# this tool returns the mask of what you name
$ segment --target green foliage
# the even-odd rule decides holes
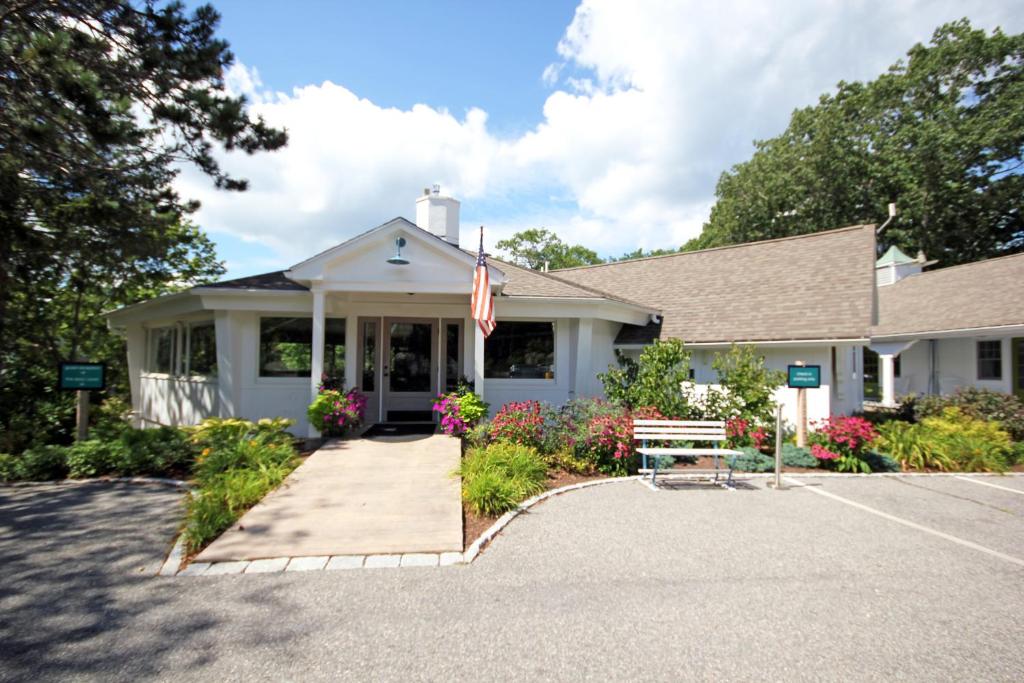
[[[543,270],[546,264],[551,270],[602,263],[602,259],[593,251],[580,245],[568,245],[563,242],[553,233],[545,229],[529,229],[515,234],[510,238],[497,242],[496,248],[509,254],[513,263],[534,270]]]
[[[723,389],[718,400],[719,414],[722,418],[737,417],[746,420],[755,425],[763,426],[773,423],[776,404],[773,398],[775,390],[785,382],[785,373],[767,368],[764,357],[757,355],[752,345],[739,345],[734,343],[726,354],[716,353],[711,365],[718,375],[718,382]]]
[[[499,515],[511,509],[527,498],[543,491],[546,478],[547,466],[544,460],[535,449],[515,444],[498,442],[485,447],[469,451],[463,459],[458,473],[462,478],[463,501],[477,514],[489,516]]]
[[[462,436],[464,444],[469,448],[476,448],[485,446],[491,441],[490,424],[486,422],[482,422],[467,430]]]
[[[218,536],[246,511],[282,482],[298,464],[292,437],[284,430],[293,422],[283,418],[260,420],[257,424],[243,420],[218,418],[205,421],[192,434],[193,441],[202,449],[195,462],[193,473],[199,488],[189,495],[184,535],[189,551],[197,551]]]
[[[120,440],[106,441],[91,439],[75,443],[66,449],[66,462],[69,471],[67,475],[71,478],[91,478],[109,473],[117,469],[117,464],[125,458],[126,448]]]
[[[19,459],[12,455],[7,453],[0,453],[0,482],[10,482],[18,479],[18,463]]]
[[[279,417],[260,419],[257,423],[238,418],[208,418],[197,426],[184,428],[189,435],[191,442],[197,450],[213,449],[223,447],[229,447],[244,439],[259,438],[263,443],[285,444],[290,445],[294,439],[286,430],[294,424],[294,420]]]
[[[219,16],[207,5],[188,14],[181,3],[141,3],[128,0],[5,3],[0,19],[0,305],[0,449],[16,452],[36,442],[69,443],[74,426],[74,394],[54,389],[55,365],[60,360],[84,358],[108,362],[110,392],[127,394],[124,340],[108,329],[103,311],[207,281],[223,272],[210,240],[186,218],[199,204],[177,196],[173,182],[183,163],[195,166],[222,188],[242,190],[247,183],[222,171],[215,150],[221,148],[249,153],[280,148],[287,136],[246,113],[244,98],[226,93],[224,76],[233,59],[226,42],[215,37]]]
[[[893,421],[880,426],[877,446],[901,464],[904,469],[952,471],[1003,471],[1014,460],[1016,452],[1008,434],[999,427],[998,423],[974,418],[964,414],[957,408],[946,407],[939,416],[927,417],[917,424]]]
[[[817,468],[820,464],[817,458],[813,456],[808,448],[804,448],[798,447],[794,444],[785,443],[782,446],[781,452],[783,464],[790,467]]]
[[[185,470],[190,466],[194,458],[194,452],[189,442],[188,435],[183,429],[163,426],[151,429],[131,429],[123,433],[119,440],[123,446],[114,462],[114,470],[126,476],[151,475],[166,475]]]
[[[683,383],[689,381],[690,354],[679,339],[657,340],[643,349],[637,362],[617,351],[618,367],[609,366],[608,372],[599,375],[607,397],[610,401],[630,409],[645,407],[654,407],[663,415],[670,418],[683,418],[692,416],[694,410],[682,390]]]
[[[1024,403],[1016,396],[986,389],[963,387],[957,389],[954,393],[947,395],[921,396],[916,399],[913,406],[915,419],[922,420],[928,417],[941,415],[945,409],[951,407],[959,409],[963,414],[977,419],[997,422],[1000,428],[1006,431],[1014,441],[1024,441]]]
[[[14,475],[13,479],[27,481],[41,481],[63,479],[68,475],[67,458],[67,449],[61,446],[51,445],[45,445],[30,448],[17,457],[12,469]]]
[[[1024,219],[1020,211],[1024,189],[1024,176],[1019,173],[1024,136],[1019,113],[1024,110],[1024,36],[977,30],[965,19],[937,28],[929,45],[914,45],[906,58],[871,82],[839,82],[835,93],[822,95],[817,105],[795,111],[786,130],[775,138],[757,142],[753,157],[721,175],[716,190],[717,201],[701,235],[686,245],[687,250],[809,233],[834,227],[875,221],[886,214],[886,203],[896,201],[900,212],[881,237],[911,254],[920,249],[949,266],[1019,250],[1024,242]]]
[[[743,455],[736,456],[734,463],[734,470],[744,472],[767,472],[774,471],[775,467],[775,460],[773,456],[766,455],[751,447],[742,447],[736,450],[742,451]]]
[[[476,425],[488,415],[489,406],[481,397],[465,386],[460,386],[456,393],[455,400],[459,407],[459,414],[465,422],[471,425]]]

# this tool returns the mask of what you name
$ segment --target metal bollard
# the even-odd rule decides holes
[[[781,454],[782,440],[782,406],[777,404],[776,411],[776,427],[775,450],[775,467],[774,488],[781,489],[781,480],[782,458]]]

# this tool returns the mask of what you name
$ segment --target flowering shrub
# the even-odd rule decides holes
[[[505,441],[539,449],[543,445],[545,430],[545,419],[541,403],[534,400],[520,401],[504,404],[490,423],[490,438],[494,441]]]
[[[870,472],[871,468],[866,460],[867,448],[879,435],[872,424],[863,418],[857,417],[833,416],[816,424],[816,430],[810,436],[812,454],[824,465],[831,466],[840,471],[851,471]]]
[[[487,414],[488,406],[480,397],[467,389],[440,395],[433,405],[433,411],[439,413],[441,427],[445,434],[459,436],[477,424]]]
[[[307,416],[311,424],[326,436],[339,436],[361,424],[364,420],[367,400],[364,394],[353,388],[346,392],[322,387],[317,396],[307,410]]]
[[[726,433],[730,448],[738,448],[749,447],[761,452],[769,442],[769,432],[765,427],[754,424],[751,420],[735,417],[726,421]]]

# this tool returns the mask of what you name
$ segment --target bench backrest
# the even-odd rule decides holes
[[[724,421],[689,421],[667,420],[652,420],[642,419],[633,421],[633,432],[635,440],[667,441],[724,441],[727,437]]]

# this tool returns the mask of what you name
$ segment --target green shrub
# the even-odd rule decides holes
[[[523,500],[544,490],[547,468],[545,461],[534,448],[509,443],[497,442],[486,447],[471,450],[462,461],[458,474],[462,477],[463,501],[477,514],[493,516],[510,510]]]
[[[150,475],[163,475],[187,469],[193,461],[194,453],[189,443],[188,435],[184,430],[171,427],[161,427],[152,429],[129,430],[121,435],[120,440],[125,446],[123,453],[115,461],[115,469],[127,476]]]
[[[213,449],[234,443],[246,438],[258,438],[267,443],[293,444],[294,438],[286,430],[294,424],[293,420],[279,417],[277,418],[264,418],[255,423],[250,421],[237,418],[208,418],[197,426],[184,429],[190,435],[190,441],[197,450]]]
[[[462,438],[467,448],[476,448],[486,446],[491,440],[491,435],[490,424],[486,422],[482,422],[463,433]]]
[[[794,444],[785,443],[782,446],[781,452],[783,464],[790,467],[817,468],[820,461],[811,454],[810,449],[798,447]]]
[[[752,345],[739,345],[734,343],[726,354],[716,353],[712,365],[718,376],[718,383],[723,390],[709,392],[707,400],[709,411],[705,410],[704,419],[718,419],[738,418],[746,421],[753,427],[765,427],[773,424],[775,407],[774,391],[785,382],[786,376],[782,371],[767,368],[764,357],[757,355]]]
[[[0,453],[0,482],[10,482],[18,479],[18,469],[17,465],[18,459],[13,455],[6,453]]]
[[[743,453],[743,455],[737,456],[734,462],[734,470],[744,472],[765,472],[774,471],[775,465],[775,461],[774,457],[763,454],[754,448],[750,447],[742,447],[737,449]]]
[[[573,448],[565,447],[545,454],[544,457],[550,468],[563,470],[567,472],[578,474],[593,474],[596,470],[596,463],[591,460],[578,457],[577,453]]]
[[[240,420],[218,420],[193,430],[193,440],[205,446],[195,460],[193,472],[199,488],[189,496],[184,535],[191,552],[200,549],[225,530],[247,510],[282,482],[298,463],[292,438],[283,430],[292,423],[282,419],[262,421],[256,424]]]
[[[998,422],[1001,429],[1008,433],[1011,439],[1019,442],[1024,440],[1024,403],[1016,396],[986,389],[963,387],[948,395],[940,396],[919,396],[914,403],[914,413],[917,420],[921,421],[929,417],[940,417],[946,408],[957,408],[964,415],[980,420]]]
[[[1014,456],[1015,450],[1008,434],[999,428],[998,423],[974,418],[964,414],[957,408],[946,407],[939,416],[926,417],[916,424],[892,422],[880,426],[877,447],[900,463],[903,469],[953,471],[1003,471]]]
[[[119,469],[117,463],[125,457],[127,450],[121,440],[105,441],[94,438],[76,443],[66,450],[66,460],[69,478],[90,478],[108,474]]]
[[[664,416],[678,419],[694,416],[694,409],[688,402],[682,390],[682,383],[689,381],[690,354],[679,339],[657,340],[643,349],[637,362],[616,351],[619,367],[610,366],[607,372],[599,375],[607,397],[612,402],[630,409],[645,407],[654,407]]]
[[[112,441],[133,430],[128,420],[131,409],[127,402],[118,397],[110,397],[105,400],[93,414],[92,425],[89,432],[90,438],[102,441]]]
[[[17,458],[13,470],[18,480],[33,481],[39,481],[63,479],[68,475],[67,458],[67,447],[52,445],[45,445],[31,448],[25,451]]]

